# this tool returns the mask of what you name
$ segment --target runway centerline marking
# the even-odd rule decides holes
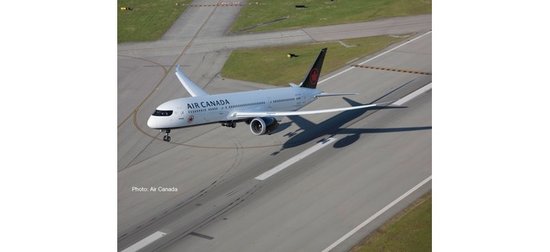
[[[145,247],[150,244],[166,235],[166,233],[160,231],[156,231],[156,232],[146,237],[132,245],[125,249],[120,252],[132,252],[137,251]]]
[[[425,33],[402,44],[395,47],[387,51],[381,53],[375,56],[364,61],[359,63],[358,65],[362,65],[377,58],[382,56],[399,48],[403,46],[413,42],[431,33],[433,31],[429,31]],[[328,80],[338,76],[353,69],[354,69],[354,67],[350,67],[346,69],[329,77],[318,82],[318,84],[320,84]]]
[[[319,150],[327,146],[332,142],[338,139],[331,137],[331,138],[325,139],[313,146],[309,148],[297,155],[291,158],[271,169],[267,171],[256,177],[254,178],[257,180],[263,181],[283,170],[295,163],[301,160]]]
[[[399,106],[402,105],[407,102],[413,99],[423,93],[426,92],[432,88],[432,84],[430,81],[430,83],[415,91],[396,101],[391,105],[395,105]]]
[[[347,233],[335,242],[323,250],[321,252],[328,252],[353,235],[358,231],[364,227],[378,217],[405,198],[414,192],[419,188],[431,180],[432,176],[431,175],[425,179],[403,194],[380,210],[363,222]]]

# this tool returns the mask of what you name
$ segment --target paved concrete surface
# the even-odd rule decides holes
[[[417,16],[400,17],[377,20],[377,21],[348,24],[319,27],[307,28],[301,29],[305,32],[314,40],[319,41],[323,41],[338,40],[344,38],[353,38],[393,34],[404,34],[414,32],[420,32],[431,29],[431,15],[421,15]]]
[[[118,156],[118,222],[119,250],[158,230],[167,231],[170,241],[152,245],[175,251],[254,251],[261,250],[293,251],[322,249],[414,185],[431,174],[431,92],[411,101],[406,109],[380,111],[375,113],[350,113],[310,116],[306,118],[284,119],[277,135],[253,137],[244,123],[233,129],[212,125],[172,131],[172,143],[163,142],[156,131],[147,128],[146,121],[150,113],[161,103],[172,98],[188,96],[173,74],[173,66],[179,62],[191,79],[211,93],[270,88],[265,85],[222,79],[218,74],[232,47],[204,45],[216,43],[239,8],[214,8],[192,8],[183,14],[175,27],[161,41],[119,45]],[[399,98],[430,82],[432,77],[357,68],[319,85],[327,92],[361,92],[350,98],[361,103],[371,102],[389,93],[384,99]],[[431,72],[431,33],[417,40],[374,60],[368,64]],[[253,178],[331,135],[339,139],[333,146],[323,149],[261,184]],[[343,98],[324,98],[303,109],[310,109],[350,106]],[[139,192],[131,188],[176,187],[178,192]],[[247,35],[253,42],[240,41],[235,44],[259,46],[270,41],[255,38],[262,35]],[[302,42],[283,38],[279,44]],[[393,207],[387,216],[405,206]],[[363,230],[360,235],[375,227],[374,223]],[[188,236],[192,231],[205,236]],[[311,126],[305,130],[296,124]],[[213,1],[194,1],[198,3],[209,3]]]

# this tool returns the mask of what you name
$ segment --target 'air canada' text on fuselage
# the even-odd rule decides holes
[[[187,108],[190,109],[204,108],[216,106],[221,106],[228,105],[231,103],[226,99],[219,99],[221,100],[209,101],[205,101],[198,103],[197,102],[193,103],[187,103]]]

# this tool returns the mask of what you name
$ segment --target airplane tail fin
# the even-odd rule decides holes
[[[316,88],[317,84],[320,74],[322,66],[327,49],[328,48],[323,48],[317,58],[313,65],[308,73],[308,74],[300,86],[300,87],[309,88]]]

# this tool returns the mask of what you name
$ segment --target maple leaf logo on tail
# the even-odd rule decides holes
[[[313,83],[316,83],[318,80],[319,74],[317,69],[312,69],[310,81]]]

